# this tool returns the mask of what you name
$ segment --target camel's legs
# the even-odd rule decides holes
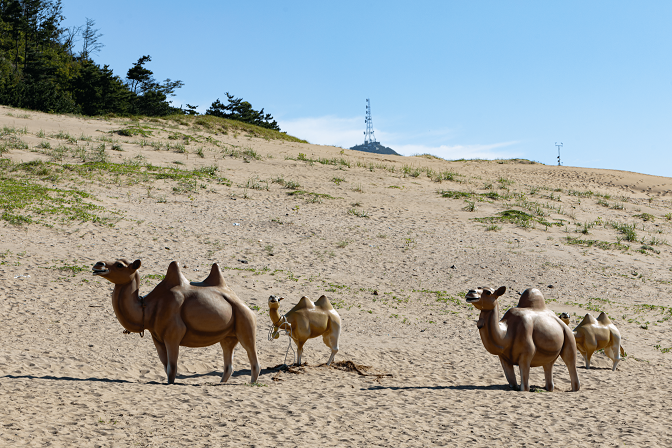
[[[571,383],[571,391],[578,391],[580,388],[580,383],[576,366],[577,364],[577,358],[575,345],[567,342],[567,339],[561,351],[560,355],[563,361],[567,366],[570,377]]]
[[[605,348],[605,353],[609,358],[613,360],[612,371],[615,371],[618,364],[621,359],[620,352],[620,335],[612,334],[612,342],[610,347]]]
[[[243,348],[247,353],[250,364],[251,372],[251,383],[257,382],[261,370],[256,351],[256,338],[255,328],[253,327],[246,331],[240,331],[237,333],[238,341]]]
[[[334,358],[338,351],[338,349],[332,349],[330,357],[327,363],[327,366],[331,366],[329,365],[333,362]]]
[[[295,341],[297,345],[297,365],[300,366],[301,366],[301,360],[303,349],[303,345],[304,345],[306,341]]]
[[[168,379],[168,384],[174,384],[177,371],[177,364],[179,353],[179,345],[183,338],[186,332],[186,326],[181,320],[179,321],[173,322],[163,336],[167,357],[167,366],[166,370]]]
[[[554,385],[552,371],[553,373],[553,362],[543,366],[544,370],[545,378],[545,389],[551,393],[554,389]]]
[[[510,388],[518,391],[518,386],[516,378],[515,371],[513,365],[508,362],[500,356],[499,359],[504,371],[504,373]]]
[[[530,368],[532,358],[531,354],[526,356],[521,356],[519,360],[519,367],[521,380],[520,387],[520,391],[530,391],[530,384],[529,380]]]
[[[233,361],[234,347],[238,344],[238,340],[234,337],[230,337],[220,341],[223,352],[224,367],[221,382],[226,382],[230,377],[233,371]]]
[[[179,343],[166,344],[167,363],[166,370],[168,384],[174,384],[177,372],[177,363],[179,355]]]
[[[168,384],[174,384],[177,371],[177,364],[179,353],[179,343],[172,342],[165,344],[167,356],[167,364],[166,371],[168,379]]]
[[[331,355],[327,363],[328,367],[333,361],[335,356],[339,349],[340,324],[334,321],[330,321],[330,328],[323,335],[323,340],[325,344],[331,349]]]
[[[164,371],[165,371],[167,375],[167,354],[165,345],[152,336],[153,341],[155,345],[158,355],[164,367]]]

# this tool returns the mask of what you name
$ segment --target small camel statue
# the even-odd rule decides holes
[[[600,349],[604,349],[605,355],[613,361],[612,371],[615,371],[618,364],[622,357],[626,356],[623,348],[620,344],[621,336],[619,331],[603,311],[596,320],[591,314],[586,315],[573,332],[578,350],[582,355],[585,361],[586,369],[590,369],[590,360],[594,352]]]
[[[551,311],[546,308],[542,293],[537,289],[528,289],[523,292],[516,307],[509,309],[500,320],[498,298],[506,292],[504,285],[496,290],[485,287],[479,287],[468,292],[464,298],[481,311],[477,324],[482,342],[488,352],[498,355],[510,388],[518,390],[530,391],[529,377],[530,367],[543,366],[545,375],[545,389],[552,392],[554,388],[552,373],[553,366],[558,356],[562,357],[569,371],[572,391],[579,391],[580,385],[576,365],[577,356],[575,340],[570,329]],[[521,380],[519,389],[514,369],[515,364],[519,366]]]
[[[273,324],[273,337],[277,339],[279,329],[288,330],[297,347],[297,365],[301,365],[301,358],[304,345],[308,339],[317,337],[321,335],[326,346],[331,349],[331,355],[326,365],[330,365],[339,349],[339,340],[341,325],[340,316],[332,306],[326,296],[323,295],[314,303],[304,295],[295,306],[282,316],[278,313],[279,302],[285,298],[272,295],[268,299],[269,315]]]
[[[206,347],[219,342],[223,351],[224,369],[221,381],[226,382],[232,374],[233,351],[238,342],[246,350],[251,367],[251,383],[256,382],[260,373],[256,350],[256,317],[247,305],[228,287],[217,264],[213,264],[209,276],[201,283],[190,283],[180,272],[179,264],[174,261],[170,263],[165,278],[145,297],[139,295],[140,276],[138,270],[141,265],[140,259],[130,263],[123,258],[112,262],[100,261],[93,266],[93,274],[104,278],[113,283],[112,304],[117,318],[126,331],[144,334],[145,329],[149,331],[167,375],[168,384],[173,384],[177,373],[177,364],[180,346],[191,347]]]
[[[566,312],[561,312],[559,316],[560,320],[566,324],[568,327],[570,324],[570,315]]]

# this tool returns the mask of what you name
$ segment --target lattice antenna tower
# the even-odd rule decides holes
[[[558,149],[558,154],[557,158],[558,162],[558,166],[561,166],[560,152],[560,148],[563,147],[563,143],[562,142],[558,144],[556,141],[555,145]]]
[[[377,142],[376,141],[372,124],[370,100],[366,98],[366,117],[365,115],[366,130],[364,133],[365,137],[364,144],[366,145]]]

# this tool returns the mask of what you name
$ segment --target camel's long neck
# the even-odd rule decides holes
[[[498,355],[502,354],[504,346],[504,340],[506,336],[506,324],[499,321],[499,305],[496,301],[494,310],[482,310],[479,317],[479,331],[483,344],[487,351],[493,354]]]
[[[112,297],[112,303],[115,314],[119,322],[127,330],[133,332],[139,332],[144,329],[143,320],[143,312],[138,295],[140,279],[139,275],[137,271],[131,282],[121,285],[115,285]]]
[[[272,322],[276,327],[281,317],[281,315],[278,310],[278,308],[269,308],[269,315]]]

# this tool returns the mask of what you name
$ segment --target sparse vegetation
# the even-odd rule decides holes
[[[104,207],[94,203],[95,199],[87,193],[76,189],[66,189],[44,186],[33,180],[26,174],[31,171],[46,178],[52,172],[41,163],[30,162],[26,164],[13,165],[7,161],[0,165],[4,169],[16,169],[11,171],[6,170],[14,176],[0,175],[0,209],[2,213],[1,219],[15,225],[38,223],[45,225],[52,225],[54,219],[66,221],[92,222],[107,225],[113,225],[119,213],[111,212]],[[16,172],[21,169],[25,170],[21,177],[21,171]]]
[[[637,241],[637,236],[635,226],[634,224],[630,225],[621,223],[611,222],[607,224],[609,225],[618,231],[623,235],[625,240],[629,242],[633,242]]]
[[[498,213],[499,216],[486,217],[482,218],[473,218],[479,222],[488,224],[505,223],[511,223],[524,228],[531,228],[537,224],[543,225],[547,228],[553,226],[562,226],[561,222],[550,222],[545,220],[540,217],[531,215],[527,213],[517,210],[506,210]]]
[[[651,221],[651,222],[655,221],[655,219],[654,215],[647,213],[642,213],[640,214],[635,214],[634,217],[640,218],[644,221]]]
[[[361,218],[369,218],[369,214],[365,211],[362,211],[352,208],[348,210],[349,215],[350,214]]]
[[[577,245],[585,247],[597,247],[605,250],[616,249],[625,251],[629,250],[629,246],[621,244],[620,242],[613,243],[605,241],[595,240],[586,240],[568,236],[565,239],[565,243],[571,245]]]
[[[475,202],[471,201],[465,201],[466,203],[465,207],[463,209],[466,211],[472,212],[476,211],[477,206],[476,208]]]

